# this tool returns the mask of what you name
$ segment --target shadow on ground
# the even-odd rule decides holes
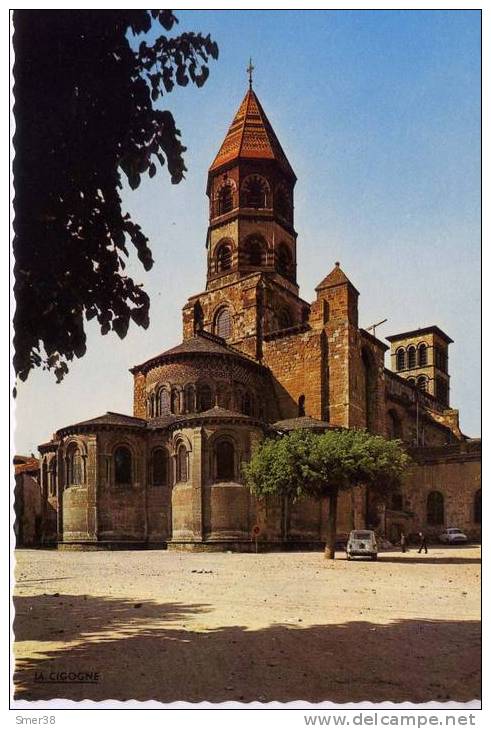
[[[77,700],[127,699],[171,701],[294,701],[406,701],[419,702],[452,700],[463,702],[478,698],[480,693],[480,624],[476,621],[401,620],[386,626],[363,621],[302,627],[297,616],[291,615],[292,624],[275,624],[263,629],[248,630],[238,625],[212,630],[199,625],[209,611],[207,605],[173,603],[161,604],[151,601],[134,602],[112,598],[72,595],[42,595],[15,598],[16,614],[14,625],[16,641],[48,641],[45,646],[38,642],[35,657],[18,660],[15,673],[16,699],[36,700],[58,698]],[[60,672],[99,672],[98,683],[46,683]],[[53,641],[67,644],[51,646]]]

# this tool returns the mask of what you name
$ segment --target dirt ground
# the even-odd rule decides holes
[[[62,552],[43,550],[20,550],[16,552],[15,629],[16,643],[16,699],[126,699],[172,701],[335,701],[468,701],[480,697],[480,551],[479,547],[435,547],[427,554],[389,552],[380,554],[377,562],[339,558],[331,563],[320,553],[239,554],[194,554],[159,551],[92,552]]]

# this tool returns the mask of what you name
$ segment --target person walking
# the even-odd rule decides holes
[[[406,537],[404,533],[405,532],[401,532],[400,538],[401,552],[404,553],[406,552]]]
[[[426,537],[422,532],[419,532],[420,543],[420,547],[419,548],[418,553],[421,553],[424,548],[425,554],[429,553],[428,552]]]

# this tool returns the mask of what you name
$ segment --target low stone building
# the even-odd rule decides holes
[[[57,517],[44,530],[65,547],[164,547],[204,549],[250,549],[255,525],[263,548],[316,547],[325,541],[328,511],[327,502],[304,501],[293,504],[279,498],[257,502],[242,482],[241,468],[263,437],[297,428],[365,428],[374,433],[403,440],[414,456],[414,466],[402,489],[388,504],[374,502],[362,487],[340,498],[338,528],[344,533],[354,526],[373,526],[390,537],[422,530],[435,537],[444,526],[460,526],[476,539],[480,534],[480,442],[466,438],[459,429],[458,412],[449,405],[448,347],[452,340],[435,325],[388,337],[391,344],[391,370],[385,367],[386,344],[358,325],[358,292],[338,263],[319,283],[313,303],[300,298],[297,280],[297,236],[294,226],[294,186],[297,179],[254,91],[250,87],[209,170],[207,191],[211,218],[206,239],[207,275],[205,289],[189,298],[183,309],[183,342],[134,368],[134,415],[110,413],[58,429],[51,441],[40,446],[42,490],[49,508]]]

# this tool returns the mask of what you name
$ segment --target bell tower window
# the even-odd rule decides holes
[[[218,214],[221,215],[231,211],[233,208],[233,191],[231,183],[225,183],[220,189],[218,195]]]
[[[222,272],[230,270],[232,267],[232,250],[231,246],[228,242],[224,242],[219,245],[217,250],[216,259],[216,268],[217,272]]]
[[[257,267],[265,265],[266,254],[265,249],[265,242],[260,236],[255,236],[248,239],[245,246],[245,256],[247,265]]]
[[[242,187],[241,204],[244,207],[260,209],[268,207],[268,198],[269,186],[265,179],[257,175],[253,175],[245,180]]]

